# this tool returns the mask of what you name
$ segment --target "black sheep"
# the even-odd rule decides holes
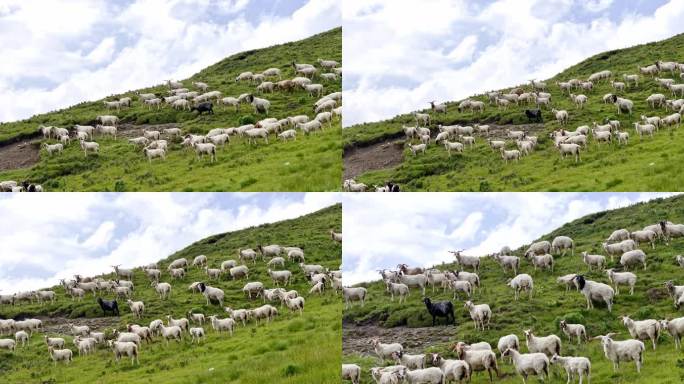
[[[213,104],[210,102],[204,102],[197,105],[190,110],[193,111],[198,111],[200,115],[204,112],[206,112],[210,114],[213,114]]]
[[[116,300],[108,301],[110,300],[102,300],[104,299],[98,297],[97,301],[103,311],[103,316],[106,316],[107,311],[109,311],[113,313],[113,315],[117,316],[121,315],[119,313],[118,304]]]
[[[453,304],[449,301],[444,301],[440,302],[432,303],[430,299],[426,297],[423,300],[429,313],[432,315],[432,325],[435,326],[436,321],[436,317],[446,317],[446,324],[450,324],[449,316],[451,316],[452,321],[455,326],[456,324],[454,313]]]
[[[540,109],[527,109],[526,108],[525,113],[529,121],[535,121],[542,122],[542,114]]]

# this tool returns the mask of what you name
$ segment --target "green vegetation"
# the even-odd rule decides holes
[[[593,92],[574,91],[588,95],[589,99],[583,110],[578,110],[567,95],[563,95],[555,83],[573,78],[585,79],[592,73],[609,68],[620,81],[625,73],[638,73],[637,65],[650,65],[657,59],[680,61],[684,60],[684,54],[680,48],[684,42],[684,35],[678,35],[666,40],[599,54],[571,67],[547,80],[554,108],[568,110],[570,118],[567,128],[573,130],[580,125],[591,125],[593,121],[601,123],[606,119],[619,119],[623,130],[630,133],[630,142],[625,148],[615,144],[598,146],[590,139],[589,149],[582,152],[582,162],[576,165],[571,158],[562,160],[547,135],[560,127],[549,109],[543,109],[544,129],[538,133],[539,145],[534,153],[519,162],[505,165],[498,152],[492,152],[483,138],[477,138],[476,146],[450,158],[442,146],[430,145],[426,154],[415,157],[405,148],[403,163],[395,168],[368,172],[355,179],[369,185],[391,180],[400,183],[405,190],[443,191],[449,190],[470,191],[605,191],[659,191],[680,190],[684,185],[684,178],[679,165],[684,159],[681,132],[675,129],[659,131],[653,138],[640,141],[634,130],[633,124],[642,114],[663,116],[673,112],[662,109],[652,110],[644,100],[652,93],[664,93],[669,99],[672,94],[649,77],[641,76],[638,88],[628,88],[622,96],[633,100],[635,104],[633,116],[617,115],[615,106],[603,103],[602,96],[613,91],[608,82],[596,83]],[[345,149],[403,137],[402,124],[415,125],[413,117],[408,113],[384,121],[353,126],[342,130]],[[448,113],[436,115],[430,111],[433,121],[432,126],[439,124],[527,124],[524,107],[510,107],[506,112],[488,104],[484,114],[474,115],[470,112],[458,113],[458,102],[449,102]],[[679,83],[679,72],[672,75],[668,72],[659,76],[673,78]],[[486,95],[474,95],[473,99],[487,101]]]
[[[341,172],[340,120],[324,131],[308,136],[300,134],[296,141],[282,142],[271,136],[268,144],[249,145],[240,138],[234,138],[231,144],[217,151],[218,162],[212,164],[207,160],[196,160],[194,152],[181,149],[179,141],[171,145],[166,161],[155,160],[150,164],[141,152],[123,139],[95,139],[101,144],[100,155],[90,155],[86,161],[77,143],[72,143],[62,155],[50,157],[42,150],[40,161],[31,168],[6,171],[0,171],[0,180],[28,180],[41,184],[50,191],[262,191],[321,191],[338,189]],[[61,110],[35,116],[20,122],[0,124],[0,143],[14,142],[35,137],[39,124],[68,127],[78,124],[94,124],[97,115],[116,114],[123,123],[136,125],[178,123],[186,133],[206,133],[210,128],[238,126],[258,120],[266,116],[256,116],[251,105],[242,105],[237,113],[232,107],[214,106],[215,114],[198,116],[196,112],[176,111],[169,107],[149,110],[138,101],[134,90],[118,95],[112,95],[107,101],[126,96],[134,98],[133,106],[117,113],[106,110],[101,100],[86,102]],[[341,27],[300,41],[236,54],[204,69],[182,82],[186,87],[192,89],[191,81],[202,81],[208,83],[211,89],[221,91],[223,95],[236,97],[241,94],[254,92],[255,85],[245,82],[235,83],[234,78],[243,71],[262,71],[271,67],[281,68],[283,79],[295,77],[291,61],[314,63],[318,58],[333,59],[341,62]],[[281,118],[303,114],[313,117],[312,105],[316,100],[300,89],[290,93],[278,91],[263,96],[271,101],[270,117]],[[164,84],[138,90],[142,93],[166,94],[167,88]],[[341,91],[341,82],[323,82],[326,93]]]
[[[510,271],[504,275],[500,266],[491,259],[484,259],[480,272],[482,291],[474,294],[474,303],[489,303],[493,312],[491,328],[483,333],[475,331],[473,324],[464,308],[462,299],[455,301],[457,330],[449,344],[437,343],[421,348],[408,348],[409,352],[428,351],[454,356],[448,349],[449,345],[461,340],[467,342],[488,341],[495,349],[499,337],[515,332],[521,340],[521,348],[526,352],[523,330],[531,327],[537,335],[557,334],[563,339],[562,355],[588,356],[592,363],[592,383],[680,383],[684,378],[684,368],[681,352],[675,350],[672,338],[666,333],[660,337],[656,353],[652,350],[648,341],[641,376],[637,374],[633,363],[622,363],[618,372],[613,374],[612,363],[606,359],[598,341],[578,346],[569,342],[558,326],[561,319],[585,324],[589,337],[610,332],[620,332],[616,339],[626,339],[630,336],[618,317],[626,314],[635,319],[662,319],[682,316],[681,312],[676,311],[663,285],[663,281],[672,280],[682,285],[682,269],[675,263],[674,256],[684,253],[684,239],[675,239],[669,247],[660,241],[652,251],[647,244],[642,248],[647,254],[647,270],[637,270],[638,280],[633,297],[624,288],[616,298],[612,313],[608,313],[604,305],[596,304],[594,309],[587,310],[584,296],[575,291],[565,292],[565,288],[556,283],[556,277],[570,273],[581,273],[593,280],[608,282],[604,273],[590,272],[582,262],[580,252],[601,253],[600,244],[613,230],[621,228],[636,230],[666,218],[674,222],[684,222],[684,197],[655,200],[616,210],[595,213],[566,224],[538,240],[550,240],[559,235],[567,235],[575,240],[576,248],[574,256],[557,257],[554,273],[534,271],[528,261],[521,260],[521,273],[528,273],[533,277],[535,285],[534,297],[530,300],[526,297],[517,302],[513,301],[513,292],[505,283],[513,276]],[[344,312],[343,321],[346,327],[352,327],[356,324],[374,323],[384,327],[426,327],[431,325],[431,318],[423,305],[420,292],[413,289],[406,305],[391,303],[382,283],[377,281],[361,284],[369,289],[369,298],[364,307],[356,306]],[[359,363],[364,368],[363,383],[371,383],[367,369],[378,364],[376,356],[346,355],[342,361]],[[512,365],[499,361],[504,376],[498,383],[521,383],[520,377],[515,375]],[[452,295],[437,290],[433,295],[429,287],[425,293],[433,300],[453,299]],[[553,383],[565,383],[565,372],[555,368]],[[474,383],[488,383],[487,373],[479,373],[473,378]],[[438,265],[441,270],[454,269],[454,264]],[[514,251],[515,255],[521,255],[526,246]],[[611,268],[618,265],[617,261],[608,263]]]
[[[134,366],[124,359],[116,365],[112,351],[102,348],[92,355],[80,357],[75,353],[73,364],[53,366],[40,333],[33,335],[30,347],[17,349],[16,355],[0,350],[0,382],[7,383],[234,383],[334,383],[339,381],[341,342],[341,300],[328,289],[321,297],[307,295],[309,287],[297,265],[288,262],[286,266],[297,278],[291,287],[307,298],[304,313],[301,317],[276,304],[280,312],[274,323],[256,327],[253,322],[246,327],[238,326],[233,337],[215,333],[209,324],[204,324],[207,340],[200,345],[191,345],[187,333],[180,344],[172,342],[167,346],[157,338],[152,345],[143,344],[140,351],[140,365]],[[163,271],[162,280],[173,284],[170,300],[161,302],[139,269],[135,271],[135,300],[143,300],[147,310],[142,320],[135,320],[125,303],[118,300],[122,312],[117,324],[121,329],[128,323],[147,324],[170,313],[175,317],[182,317],[190,310],[208,315],[217,314],[222,318],[227,314],[217,306],[207,306],[202,294],[188,292],[187,286],[194,281],[207,281],[205,272],[192,267],[181,282],[170,281],[166,268],[170,261],[180,257],[193,258],[201,253],[207,255],[210,267],[218,267],[223,260],[236,258],[238,248],[274,243],[300,246],[305,250],[307,261],[337,270],[341,262],[341,247],[329,238],[329,228],[341,228],[341,205],[335,205],[317,212],[295,219],[212,236],[197,242],[161,261]],[[88,295],[82,303],[76,303],[65,297],[63,287],[52,287],[59,294],[56,303],[40,306],[36,304],[0,307],[0,317],[19,316],[97,317],[103,315],[92,296]],[[235,308],[253,308],[263,304],[260,298],[250,303],[241,290],[246,281],[234,281],[223,278],[219,283],[209,282],[226,292],[226,305]],[[256,265],[250,265],[250,281],[262,281],[268,287],[272,286],[264,261],[258,261]],[[70,337],[66,337],[68,347],[74,350]]]

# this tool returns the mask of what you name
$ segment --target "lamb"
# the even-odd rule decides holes
[[[55,349],[51,346],[49,346],[48,351],[56,367],[57,361],[65,361],[66,364],[69,364],[73,359],[73,352],[69,349]],[[14,342],[13,340],[10,341]]]
[[[533,280],[531,276],[527,274],[519,274],[512,279],[508,281],[507,285],[514,289],[515,293],[514,300],[517,301],[520,293],[520,291],[529,291],[529,298],[531,299],[533,295],[533,286],[534,288]]]
[[[129,299],[128,301],[127,299],[127,303],[132,312],[136,317],[137,318],[141,318],[143,314],[144,310],[144,303],[141,301],[135,301],[135,302]]]
[[[205,318],[204,314],[200,313],[192,313],[192,311],[189,311],[187,315],[194,323],[199,323],[197,324],[201,325],[204,323],[205,319]]]
[[[476,288],[480,288],[480,281],[479,277],[476,273],[472,273],[463,271],[458,272],[456,271],[451,271],[451,277],[448,277],[452,280],[461,281],[466,281],[470,283],[473,289]]]
[[[62,153],[64,148],[63,144],[59,143],[50,145],[51,144],[44,143],[43,146],[48,154],[52,155],[55,153]]]
[[[620,294],[619,293],[619,285],[628,285],[630,288],[630,295],[632,295],[634,290],[635,285],[637,280],[637,276],[630,272],[615,272],[613,268],[610,269],[606,270],[609,280],[613,284],[615,288],[616,295]]]
[[[558,236],[553,239],[551,246],[551,253],[555,253],[560,250],[562,250],[562,256],[565,256],[566,249],[570,249],[572,253],[571,253],[574,257],[574,241],[570,237],[564,236]]]
[[[630,267],[638,264],[642,264],[645,271],[646,267],[646,256],[644,252],[640,249],[636,249],[623,253],[620,259],[620,263],[626,270]]]
[[[532,353],[543,353],[548,356],[552,356],[554,353],[556,354],[560,353],[561,347],[561,341],[559,337],[553,334],[546,336],[542,337],[538,337],[534,335],[530,329],[524,331],[526,339],[526,343],[528,350]]]
[[[655,248],[655,242],[657,239],[657,234],[650,230],[641,230],[632,232],[629,236],[636,244],[638,246],[640,242],[649,242],[654,250]]]
[[[582,254],[584,263],[588,266],[590,271],[592,271],[592,267],[596,267],[601,270],[606,266],[606,260],[605,256],[601,255],[593,255],[589,254],[585,250]]]
[[[582,293],[585,297],[587,302],[587,309],[593,309],[593,301],[603,301],[606,305],[609,312],[611,312],[613,301],[615,294],[613,288],[605,284],[590,280],[586,280],[583,275],[577,275],[573,280],[576,286]]]
[[[473,320],[476,330],[480,329],[484,331],[486,326],[488,327],[492,316],[492,312],[488,304],[475,304],[469,300],[464,303],[464,308],[468,310],[471,318]]]
[[[149,343],[152,342],[153,331],[148,327],[144,326],[140,326],[136,324],[128,324],[127,328],[129,332],[126,332],[118,334],[117,341],[128,341],[133,342],[140,345],[143,339]],[[102,334],[102,340],[104,340],[104,334]]]
[[[406,284],[398,283],[394,283],[385,279],[386,291],[390,293],[391,297],[391,301],[393,301],[396,294],[399,298],[399,304],[405,301],[410,294],[409,288]]]
[[[493,378],[492,373],[493,370],[498,378],[499,374],[495,353],[490,350],[475,350],[467,348],[464,342],[460,342],[455,345],[455,350],[459,358],[467,363],[471,367],[471,372],[487,370],[491,382]]]
[[[567,376],[567,384],[569,384],[573,377],[573,373],[579,375],[579,384],[582,384],[583,378],[586,374],[587,381],[590,383],[591,377],[591,364],[589,359],[585,357],[579,357],[567,356],[563,357],[556,354],[551,357],[550,362],[552,364],[558,363],[565,369]]]
[[[660,320],[660,330],[667,330],[674,339],[675,349],[681,349],[681,338],[684,333],[684,317],[682,317],[669,320]]]
[[[81,139],[80,144],[81,148],[84,150],[84,154],[87,158],[87,152],[99,153],[99,144],[95,142],[89,142],[82,140]]]
[[[577,337],[578,346],[583,338],[587,342],[587,334],[584,325],[580,324],[570,324],[565,321],[567,320],[560,320],[559,327],[568,338],[569,341],[571,341],[571,337]]]
[[[220,333],[225,330],[229,331],[230,336],[234,335],[233,334],[233,330],[235,326],[236,322],[233,318],[218,319],[217,315],[209,316],[212,326],[214,330]]]
[[[550,363],[548,357],[542,353],[532,353],[522,354],[514,349],[508,349],[503,352],[502,357],[510,356],[515,367],[517,373],[521,375],[523,379],[523,383],[526,383],[527,377],[531,375],[535,375],[549,378],[549,369]]]
[[[611,340],[615,333],[609,333],[606,335],[600,335],[593,338],[595,340],[601,340],[602,346],[606,357],[613,362],[614,373],[618,370],[620,361],[635,361],[637,372],[640,373],[640,370],[643,363],[643,354],[645,350],[644,343],[639,340],[631,339],[620,341]]]
[[[341,373],[341,378],[344,380],[350,380],[352,384],[360,384],[361,380],[361,369],[358,365],[354,364],[342,364]]]
[[[650,339],[652,342],[653,349],[655,352],[657,340],[660,334],[660,324],[657,320],[649,319],[640,321],[636,321],[626,316],[622,316],[621,319],[632,337],[639,340],[645,340]]]
[[[342,293],[345,300],[345,310],[351,307],[353,301],[360,301],[362,307],[364,306],[366,295],[367,297],[367,292],[366,288],[362,287],[345,287],[342,289]]]

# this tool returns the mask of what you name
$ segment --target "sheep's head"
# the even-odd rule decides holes
[[[563,329],[567,328],[567,322],[565,320],[561,320],[559,324],[560,328]]]
[[[524,334],[526,338],[527,339],[531,339],[529,338],[534,337],[534,335],[531,329],[526,329],[528,330],[524,330]]]

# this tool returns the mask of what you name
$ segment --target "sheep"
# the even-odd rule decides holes
[[[672,126],[676,124],[678,128],[680,125],[681,117],[681,113],[675,113],[670,115],[669,115],[661,119],[661,125],[664,126]]]
[[[616,107],[618,115],[619,114],[624,110],[628,111],[629,114],[632,115],[633,103],[630,99],[621,98],[613,94],[612,98],[612,102]]]
[[[189,332],[192,338],[190,343],[194,343],[196,340],[198,345],[199,345],[203,338],[206,339],[205,330],[201,327],[194,327],[190,328]]]
[[[303,250],[299,249],[291,249],[287,251],[288,260],[295,262],[297,261],[304,262],[305,258]]]
[[[492,312],[488,304],[475,304],[469,300],[464,303],[464,308],[468,310],[471,318],[473,320],[476,330],[480,329],[483,331],[485,330],[485,326],[489,327],[489,323],[492,316]]]
[[[610,269],[606,270],[606,272],[610,282],[614,285],[616,295],[620,294],[619,293],[619,285],[628,285],[630,288],[630,295],[632,295],[634,290],[635,285],[637,280],[637,276],[630,272],[615,272],[613,268]]]
[[[596,267],[601,270],[606,267],[606,260],[605,256],[601,255],[595,255],[589,254],[585,250],[582,254],[584,263],[588,266],[590,271],[592,271],[592,267]]]
[[[117,297],[124,298],[130,298],[132,295],[132,291],[129,287],[123,286],[118,286],[116,287],[115,288],[115,292],[117,296]]]
[[[305,123],[297,123],[296,122],[295,127],[300,129],[304,134],[308,134],[313,132],[315,131],[322,130],[322,125],[321,121],[317,120],[313,120]]]
[[[74,324],[69,323],[68,325],[71,329],[72,334],[75,336],[88,336],[90,332],[90,327],[86,325],[82,326],[72,325]]]
[[[428,367],[430,368],[412,370],[410,371],[405,368],[398,372],[397,374],[400,379],[407,383],[414,384],[440,384],[444,382],[444,375],[440,368],[434,367]],[[384,377],[392,373],[386,373],[382,375]]]
[[[345,309],[351,308],[353,301],[360,301],[362,308],[365,303],[365,299],[367,295],[367,290],[363,287],[345,287],[341,290],[345,301]]]
[[[420,152],[424,154],[427,147],[428,146],[424,143],[413,145],[409,143],[406,144],[406,145],[413,154],[415,157],[419,151]]]
[[[237,262],[236,261],[231,259],[232,260],[226,260],[221,263],[221,269],[222,271],[226,271],[229,270],[229,269],[237,266]]]
[[[479,272],[480,262],[480,258],[476,256],[472,256],[462,255],[463,250],[456,251],[448,251],[453,254],[456,260],[457,264],[461,267],[461,272],[466,267],[472,267],[475,273]]]
[[[375,353],[377,354],[383,364],[386,359],[393,359],[392,354],[395,353],[403,353],[403,346],[398,343],[391,343],[389,344],[381,343],[379,338],[371,338],[370,343],[374,348]]]
[[[621,255],[626,252],[636,249],[636,245],[635,241],[631,239],[627,239],[615,244],[602,243],[602,247],[607,254],[611,256],[611,263],[615,255]]]
[[[239,260],[245,262],[243,261],[251,260],[255,265],[257,257],[258,256],[256,251],[250,248],[251,249],[238,249]]]
[[[684,84],[670,84],[666,87],[671,91],[673,96],[675,96],[678,94],[684,96]]]
[[[303,312],[303,309],[305,304],[305,300],[304,298],[300,296],[301,297],[292,298],[288,298],[284,300],[287,307],[288,308],[293,312],[298,310],[301,316]]]
[[[205,319],[205,318],[204,314],[200,313],[192,313],[192,311],[189,311],[187,314],[188,318],[194,323],[199,323],[197,324],[201,325],[204,323]]]
[[[514,300],[517,301],[520,293],[520,291],[525,291],[529,292],[529,298],[531,299],[533,295],[533,286],[534,288],[533,280],[531,276],[527,274],[520,274],[511,279],[508,281],[507,285],[514,289],[515,294],[514,295]]]
[[[570,237],[564,236],[558,236],[553,239],[551,246],[551,253],[557,253],[557,251],[561,250],[563,251],[562,256],[565,256],[566,249],[570,249],[572,253],[571,253],[574,257],[574,241]]]
[[[516,334],[510,334],[505,336],[500,337],[497,346],[498,351],[502,354],[507,349],[511,349],[520,350],[519,345],[519,340]]]
[[[668,244],[670,239],[678,237],[684,237],[684,224],[675,224],[661,220],[660,224],[665,240],[666,244]]]
[[[417,124],[421,124],[421,123],[427,126],[431,125],[429,124],[431,119],[429,114],[414,112],[413,111],[413,115]]]
[[[93,338],[88,337],[83,339],[81,336],[76,336],[73,340],[74,345],[78,348],[79,356],[88,354],[92,352],[95,348],[96,340]]]
[[[636,321],[626,316],[622,316],[621,319],[623,323],[633,338],[640,340],[645,340],[650,339],[652,342],[653,349],[655,352],[657,340],[660,334],[660,324],[657,320],[649,319],[640,321]]]
[[[538,337],[534,335],[530,329],[524,331],[526,339],[526,344],[530,352],[535,353],[543,353],[548,356],[552,356],[554,353],[556,354],[560,353],[561,345],[561,341],[559,337],[553,334],[546,336],[542,337]]]
[[[584,105],[587,101],[588,99],[586,95],[580,94],[576,95],[574,94],[570,94],[570,97],[572,101],[576,104],[577,108],[582,109]]]
[[[206,285],[203,283],[199,283],[198,285],[200,292],[205,296],[208,306],[212,301],[212,303],[217,302],[221,306],[223,306],[224,299],[225,295],[223,290],[213,287]]]
[[[262,282],[249,282],[243,287],[242,291],[247,295],[250,300],[254,298],[258,298],[259,296],[263,296],[264,287]]]
[[[569,119],[569,116],[568,112],[564,110],[560,110],[552,109],[551,112],[554,113],[556,119],[560,125],[566,125]]]
[[[147,276],[151,281],[155,281],[158,282],[161,277],[161,270],[155,268],[152,268],[148,269],[144,269],[144,271]]]
[[[53,360],[55,367],[58,361],[65,361],[65,364],[69,364],[73,359],[73,352],[69,349],[55,349],[51,346],[48,346],[48,352]]]
[[[43,147],[46,151],[48,154],[52,155],[55,153],[62,153],[62,152],[64,148],[63,144],[59,143],[50,145],[51,144],[43,143]]]
[[[620,263],[627,271],[629,267],[639,264],[642,264],[645,271],[646,267],[646,256],[644,252],[640,249],[636,249],[623,253],[620,259]]]
[[[605,284],[590,280],[586,280],[583,275],[577,275],[573,280],[578,290],[585,296],[587,303],[587,309],[593,309],[593,301],[603,301],[606,305],[609,312],[612,312],[612,305],[615,294],[613,288]]]
[[[30,341],[29,334],[26,332],[22,330],[15,332],[15,340],[17,344],[21,341],[22,347],[26,346],[27,344],[30,345]]]
[[[408,296],[410,296],[410,292],[409,288],[406,284],[400,283],[395,283],[385,279],[386,291],[390,293],[391,297],[391,301],[393,301],[396,294],[399,298],[399,304],[405,301]]]
[[[240,266],[233,267],[229,269],[229,273],[231,276],[233,280],[240,278],[248,278],[249,276],[249,268],[245,265],[238,265]]]
[[[467,348],[465,343],[459,341],[454,348],[459,359],[465,361],[470,366],[471,372],[487,370],[491,382],[493,378],[492,372],[493,370],[498,378],[499,373],[496,356],[491,350],[475,350]]]
[[[681,349],[681,338],[684,333],[684,317],[681,317],[670,320],[663,320],[659,321],[661,330],[667,330],[674,339],[675,349]]]
[[[90,335],[91,338],[95,339],[96,343],[101,344],[99,343],[104,343],[105,339],[105,333],[103,332],[91,332]]]
[[[544,269],[550,269],[553,273],[555,262],[553,256],[549,254],[543,255],[532,255],[528,257],[528,258],[533,266],[535,271],[539,268],[543,270]]]
[[[135,301],[135,302],[129,299],[128,301],[127,299],[127,303],[132,312],[136,317],[137,318],[141,318],[143,314],[144,310],[144,303],[141,301]]]
[[[409,275],[403,274],[399,276],[400,282],[406,285],[411,288],[412,287],[416,287],[421,289],[424,296],[425,294],[425,286],[427,285],[428,279],[426,275]]]
[[[274,319],[274,317],[278,315],[278,310],[274,307],[267,304],[260,307],[254,309],[249,312],[249,316],[254,318],[258,327],[260,319],[267,319],[267,323]]]
[[[567,376],[567,384],[569,384],[573,377],[573,373],[579,375],[579,384],[582,384],[584,375],[589,383],[591,379],[591,363],[589,359],[585,357],[579,357],[567,356],[563,357],[556,354],[551,357],[550,362],[552,364],[560,364],[565,369]]]
[[[501,266],[504,272],[508,269],[512,270],[514,275],[517,275],[518,271],[520,267],[520,257],[507,255],[504,253],[502,254],[497,254],[493,255],[493,259]]]
[[[157,281],[153,281],[151,285],[159,295],[160,296],[160,300],[164,300],[168,298],[170,296],[171,290],[171,285],[168,283],[162,282],[164,283],[158,283]]]
[[[117,330],[114,335],[117,335],[117,341],[124,341],[133,342],[140,346],[143,340],[147,341],[149,344],[152,340],[152,331],[149,327],[141,326],[134,324],[128,324],[127,327],[128,332],[119,333]]]
[[[180,279],[184,278],[185,274],[185,269],[181,268],[175,268],[170,270],[170,274],[173,278]]]
[[[266,263],[267,267],[274,267],[276,266],[285,267],[285,259],[282,257],[273,257]]]
[[[40,290],[35,292],[35,296],[38,302],[38,303],[42,305],[45,301],[49,300],[52,303],[54,303],[56,297],[56,293],[53,291],[44,291]]]
[[[63,348],[65,344],[65,340],[62,338],[51,338],[46,335],[44,337],[45,342],[48,347]]]
[[[417,135],[416,127],[410,127],[403,125],[402,128],[406,137],[406,140],[409,140],[413,138]]]
[[[600,335],[593,338],[595,340],[600,340],[606,357],[613,362],[614,373],[618,370],[620,361],[635,361],[637,372],[640,373],[640,370],[643,363],[643,354],[645,350],[644,343],[639,340],[631,339],[620,341],[614,341],[612,338],[616,333],[609,333],[606,335]]]
[[[664,283],[664,284],[669,294],[674,300],[675,306],[677,306],[677,302],[679,297],[681,297],[684,293],[684,286],[678,286],[674,285],[673,281],[671,280],[670,280]]]
[[[551,243],[548,241],[543,241],[537,242],[530,245],[530,246],[525,252],[525,256],[532,255],[542,255],[551,252]]]
[[[514,349],[506,349],[503,353],[501,357],[510,356],[517,373],[521,375],[523,379],[523,383],[526,383],[527,377],[531,375],[536,375],[542,378],[545,376],[549,379],[549,369],[550,363],[548,357],[542,353],[532,353],[522,354]]]
[[[216,160],[216,145],[212,143],[193,143],[192,145],[195,149],[196,154],[196,158],[199,160],[204,157],[205,154],[208,154],[212,163]]]
[[[638,86],[639,76],[636,74],[623,74],[623,79],[624,79],[626,83],[634,83],[634,86]]]
[[[569,341],[571,341],[571,337],[577,337],[578,346],[583,338],[587,342],[587,334],[584,325],[580,324],[570,324],[565,321],[567,320],[560,320],[559,327],[568,338]]]
[[[635,231],[629,234],[629,236],[636,244],[638,246],[640,242],[649,242],[654,250],[655,248],[655,242],[657,239],[657,234],[650,230],[638,230],[640,231]]]
[[[219,319],[217,315],[213,315],[208,317],[210,320],[213,328],[216,332],[220,333],[223,331],[227,330],[232,337],[233,335],[233,330],[236,323],[234,319],[232,318]]]
[[[354,364],[342,364],[341,373],[341,378],[344,380],[350,380],[352,384],[361,384],[361,369],[358,365]]]
[[[166,269],[170,271],[171,269],[178,268],[188,267],[188,262],[186,258],[181,258],[173,260]]]
[[[656,129],[654,125],[650,124],[641,124],[638,122],[634,122],[635,132],[639,135],[640,139],[641,140],[645,134],[649,135],[652,139],[653,135],[653,134]]]

